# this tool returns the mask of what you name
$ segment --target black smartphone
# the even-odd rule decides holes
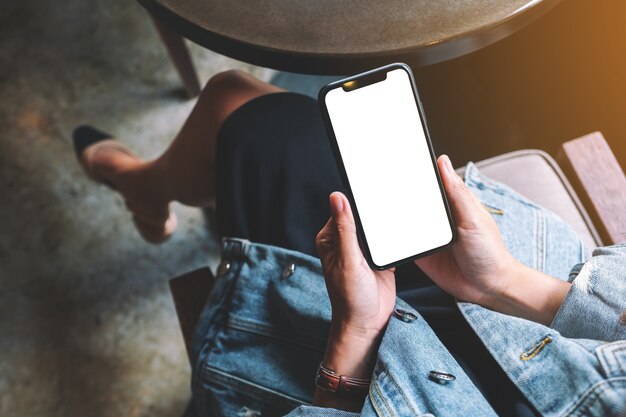
[[[443,187],[411,69],[405,64],[395,63],[328,84],[319,92],[319,101],[335,157],[352,207],[362,249],[370,267],[381,270],[393,267],[450,246],[456,238],[454,223]]]

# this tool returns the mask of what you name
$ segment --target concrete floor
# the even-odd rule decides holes
[[[189,397],[189,368],[167,283],[169,277],[215,262],[219,244],[205,230],[201,211],[174,205],[181,224],[171,241],[157,248],[141,241],[120,199],[107,189],[89,182],[75,161],[69,136],[75,125],[86,122],[113,132],[144,157],[155,157],[167,146],[194,103],[183,98],[180,83],[144,10],[135,2],[112,0],[54,2],[46,0],[36,2],[3,1],[0,5],[0,230],[0,416],[25,416],[134,416],[169,417],[180,415]],[[201,81],[226,68],[243,68],[266,80],[273,72],[252,67],[192,46],[191,50]]]

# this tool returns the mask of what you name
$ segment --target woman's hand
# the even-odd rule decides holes
[[[317,249],[321,260],[332,307],[333,325],[339,326],[355,335],[370,337],[376,337],[384,330],[395,303],[395,282],[393,270],[375,271],[368,266],[358,242],[355,223],[347,198],[341,192],[334,192],[329,197],[332,216],[316,238]]]
[[[525,318],[546,324],[551,322],[569,289],[569,284],[527,267],[516,261],[506,248],[494,220],[454,170],[447,155],[442,155],[438,161],[444,185],[456,222],[457,240],[453,247],[443,252],[436,253],[415,262],[437,285],[460,300],[479,304],[504,313]]]
[[[415,262],[437,285],[460,300],[481,304],[491,297],[501,294],[508,284],[508,278],[517,263],[505,246],[495,221],[454,170],[446,154],[437,159],[443,182],[456,223],[457,240],[451,249],[419,259]]]
[[[330,195],[331,218],[317,236],[316,242],[332,307],[331,329],[323,362],[325,367],[334,370],[337,374],[355,378],[367,379],[371,377],[380,340],[395,304],[395,279],[393,270],[381,271],[373,271],[368,265],[359,246],[354,219],[347,198],[338,191]],[[361,410],[364,398],[338,396],[317,388],[313,404],[353,411]]]

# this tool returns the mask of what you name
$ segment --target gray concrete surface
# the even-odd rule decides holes
[[[182,97],[181,85],[149,19],[137,2],[120,0],[0,2],[0,416],[117,416],[179,416],[189,397],[189,368],[167,284],[168,278],[217,260],[217,241],[206,232],[200,211],[174,205],[181,224],[171,240],[158,248],[143,242],[136,232],[120,198],[107,189],[88,181],[75,161],[69,137],[74,126],[85,121],[117,134],[143,157],[155,157],[165,148],[194,104]],[[191,50],[202,82],[224,68],[244,68],[267,80],[272,72],[251,67],[192,46]]]

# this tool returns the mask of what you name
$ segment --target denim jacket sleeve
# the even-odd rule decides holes
[[[586,263],[577,265],[570,275],[571,288],[553,321],[551,326],[565,337],[591,339],[613,342],[619,340],[626,340],[626,243],[611,246],[598,248],[593,251],[593,255]]]

